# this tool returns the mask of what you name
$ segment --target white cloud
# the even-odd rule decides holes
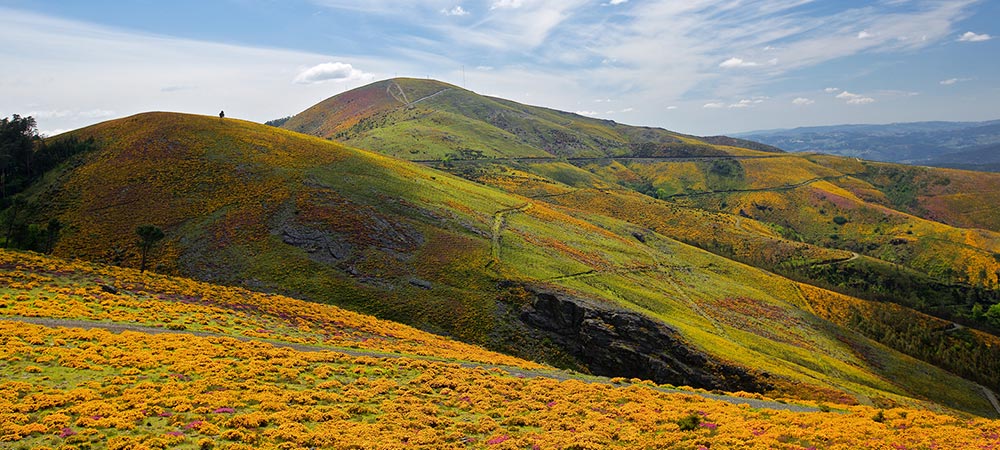
[[[961,35],[957,40],[960,42],[978,42],[987,41],[993,38],[988,34],[977,34],[973,32],[969,31]]]
[[[298,73],[297,67],[307,68],[326,61],[340,61],[381,73],[417,74],[412,63],[251,47],[144,34],[0,7],[0,42],[4,42],[4,69],[0,75],[0,118],[14,113],[38,112],[38,128],[52,134],[56,130],[75,129],[102,120],[148,111],[178,111],[216,115],[223,108],[228,116],[261,121],[296,113],[344,89],[360,86],[364,81],[339,82],[331,89],[330,83],[300,84],[291,83]]]
[[[852,93],[848,91],[844,91],[836,96],[836,98],[844,100],[849,104],[867,104],[875,102],[874,98],[869,97],[858,94]]]
[[[824,92],[828,93],[832,93],[839,92],[840,90],[839,88],[833,87],[828,87],[824,89]]]
[[[92,109],[90,110],[77,111],[71,110],[47,110],[31,111],[25,114],[25,116],[31,116],[37,119],[61,119],[65,118],[82,119],[90,119],[111,117],[115,115],[115,111],[100,109]]]
[[[800,97],[796,97],[798,98],[793,99],[791,103],[795,105],[799,105],[801,106],[814,104],[816,102],[813,100],[808,98]]]
[[[742,99],[735,103],[729,104],[727,108],[747,108],[762,103],[770,97],[764,96],[755,96],[751,98]]]
[[[623,4],[628,2],[630,0],[610,0],[608,4],[613,5],[618,5]]]
[[[946,79],[939,82],[939,84],[947,86],[952,85],[959,83],[973,80],[973,78],[949,78],[951,79]]]
[[[867,31],[863,30],[857,34],[857,38],[860,39],[865,39],[873,37],[873,35]]]
[[[494,0],[490,8],[491,10],[500,9],[515,9],[519,8],[524,5],[524,0]]]
[[[623,109],[619,112],[626,113],[634,111],[634,108],[630,107],[628,107]]]
[[[94,118],[102,118],[111,117],[115,115],[115,111],[110,110],[98,109],[94,109],[90,110],[77,113],[78,117],[91,119]]]
[[[447,16],[465,16],[470,14],[469,12],[461,7],[461,5],[457,5],[450,9],[441,9],[441,13]]]
[[[715,109],[722,108],[726,106],[724,103],[718,102],[710,102],[703,105],[703,108],[710,109]]]
[[[747,61],[737,57],[732,57],[719,64],[719,68],[733,68],[752,67],[759,66],[757,62]]]
[[[596,117],[600,114],[599,113],[595,111],[584,110],[580,110],[578,111],[574,111],[574,113],[579,115],[591,117]]]
[[[348,81],[361,81],[374,79],[374,75],[355,69],[350,63],[334,62],[329,62],[316,65],[302,71],[294,78],[294,83],[301,84],[310,84],[331,81],[341,82]]]
[[[666,110],[674,110],[678,109],[678,107],[673,105],[666,107]]]

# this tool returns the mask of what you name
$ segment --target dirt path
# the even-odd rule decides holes
[[[422,101],[435,97],[441,94],[451,90],[450,88],[446,88],[439,91],[429,95],[423,97],[408,103],[404,106],[411,106]]]
[[[861,255],[856,252],[851,252],[853,255],[847,258],[830,260],[831,261],[824,261],[816,263],[811,264],[812,267],[827,265],[841,264],[850,262],[860,258]]]
[[[529,202],[519,207],[503,209],[494,213],[491,229],[491,260],[489,266],[500,263],[501,249],[501,234],[506,222],[506,216],[512,213],[523,212],[531,208],[533,204]]]
[[[1000,402],[993,391],[986,387],[981,385],[978,385],[981,390],[983,394],[990,402],[999,415],[1000,413]]]
[[[396,100],[404,104],[404,105],[408,105],[410,103],[406,97],[405,93],[397,83],[393,82],[388,85],[386,90],[387,94]]]
[[[95,322],[82,320],[27,317],[3,316],[0,320],[34,324],[54,328],[63,327],[67,328],[102,329],[115,333],[130,331],[151,334],[182,334],[203,337],[228,338],[246,342],[254,341],[304,352],[313,352],[330,351],[360,357],[421,359],[446,363],[456,363],[466,368],[500,369],[517,378],[547,378],[563,381],[572,379],[589,383],[614,384],[608,378],[572,373],[556,369],[544,370],[531,370],[514,367],[470,362],[451,361],[438,358],[355,349],[299,344],[207,332],[184,330],[173,330],[132,323]],[[650,387],[656,390],[667,393],[694,395],[738,405],[745,404],[753,408],[791,411],[796,412],[817,412],[818,408],[800,405],[730,396],[705,392],[698,392],[660,387]],[[623,386],[631,383],[616,383]]]

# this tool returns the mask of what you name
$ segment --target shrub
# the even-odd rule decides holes
[[[696,430],[699,426],[701,422],[701,417],[697,414],[690,414],[676,421],[677,424],[682,431],[691,431]]]

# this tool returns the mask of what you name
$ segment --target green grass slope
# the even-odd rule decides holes
[[[503,99],[480,95],[453,85],[431,80],[399,78],[377,82],[330,98],[294,116],[282,124],[283,128],[339,141],[356,147],[377,149],[383,153],[411,160],[541,157],[595,157],[611,155],[635,155],[652,156],[739,152],[748,150],[735,147],[714,147],[696,138],[654,128],[629,126],[546,108],[525,105]],[[739,140],[730,140],[729,144],[741,144]]]
[[[55,254],[135,266],[135,228],[143,223],[163,227],[168,237],[152,258],[157,270],[332,303],[527,357],[565,363],[571,359],[565,348],[544,339],[532,339],[518,316],[531,307],[522,287],[541,288],[584,298],[608,308],[640,313],[668,325],[689,346],[718,364],[744,368],[782,395],[884,405],[942,405],[986,415],[991,409],[976,385],[890,350],[813,313],[816,297],[794,282],[678,242],[642,224],[528,197],[462,179],[427,167],[292,132],[237,120],[169,113],[148,113],[108,122],[72,132],[80,138],[94,138],[97,150],[72,159],[29,191],[28,220],[42,224],[55,217],[67,225],[55,247]]]
[[[449,85],[431,81],[402,79],[383,82],[377,88],[391,93],[419,92],[419,102],[404,99],[394,108],[362,127],[329,136],[300,127],[305,132],[357,144],[376,151],[411,158],[438,144],[401,137],[400,127],[422,126],[426,135],[441,132],[461,146],[435,153],[449,160],[435,165],[461,176],[564,209],[556,209],[591,223],[599,216],[621,220],[642,231],[652,231],[745,263],[839,292],[905,306],[906,314],[895,310],[879,316],[892,322],[917,310],[987,331],[1000,330],[1000,305],[991,313],[983,313],[1000,302],[1000,239],[991,207],[1000,193],[1000,179],[994,175],[866,162],[848,158],[770,152],[738,140],[686,136],[660,129],[634,127],[477,95]],[[940,330],[912,327],[887,333],[884,325],[852,313],[853,319],[838,322],[906,352],[993,385],[1000,375],[992,364],[968,363],[955,349],[970,347],[973,360],[991,360],[991,338],[942,336]],[[559,158],[541,158],[473,149],[490,147],[491,138],[479,132],[451,127],[448,121],[426,119],[445,116],[474,121],[516,136],[517,144],[545,150]],[[348,100],[347,94],[331,98],[303,114],[304,119]],[[933,350],[906,344],[905,339],[936,342]],[[617,296],[594,290],[587,295]]]

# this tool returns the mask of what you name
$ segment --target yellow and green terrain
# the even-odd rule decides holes
[[[202,448],[634,448],[729,448],[792,449],[815,448],[979,448],[996,444],[1000,421],[911,407],[878,408],[786,399],[771,400],[758,394],[719,395],[636,380],[594,378],[561,371],[335,307],[185,279],[27,253],[0,251],[0,368],[0,444],[5,448]]]
[[[739,140],[697,138],[658,129],[633,127],[486,97],[433,81],[398,79],[375,84],[328,99],[276,128],[240,120],[172,113],[147,113],[86,127],[48,140],[90,142],[91,149],[69,157],[22,193],[4,216],[39,231],[56,221],[62,226],[45,247],[58,258],[4,251],[0,271],[5,350],[5,436],[26,446],[141,440],[147,445],[341,446],[383,441],[386,446],[539,448],[670,447],[819,448],[983,446],[996,441],[993,422],[969,416],[997,417],[991,391],[1000,389],[1000,340],[995,336],[1000,240],[994,215],[980,207],[1000,195],[1000,179],[994,175],[873,163],[819,155],[791,155]],[[745,406],[660,388],[655,383],[738,393],[744,398],[779,398],[809,407],[784,408],[772,401]],[[158,226],[167,236],[150,253],[150,274],[120,267],[139,267],[136,228]],[[651,381],[643,385],[613,383],[590,375]],[[137,355],[124,366],[112,355]],[[39,395],[37,407],[18,406]]]

